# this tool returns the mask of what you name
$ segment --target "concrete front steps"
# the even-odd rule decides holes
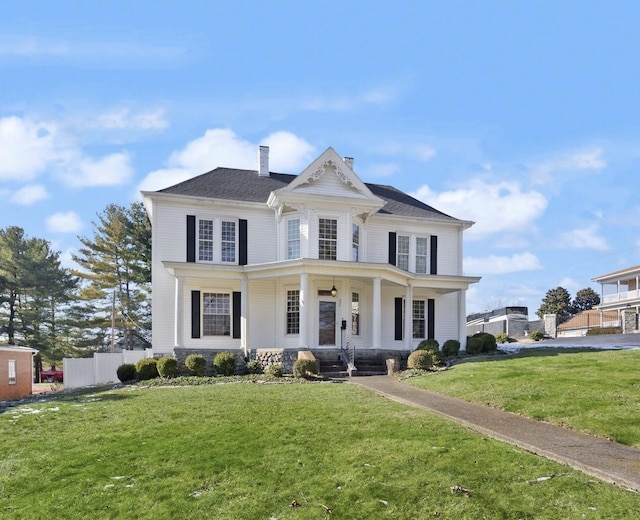
[[[314,351],[313,353],[318,362],[320,374],[325,377],[334,378],[345,378],[351,376],[361,376],[386,375],[388,372],[386,364],[386,356],[373,352],[356,352],[355,361],[355,369],[350,372],[343,354],[339,351]]]

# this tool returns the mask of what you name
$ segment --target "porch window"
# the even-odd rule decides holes
[[[360,304],[359,293],[352,292],[351,317],[351,325],[352,323],[351,334],[354,336],[358,336],[360,333]]]
[[[236,222],[232,221],[221,221],[221,262],[234,263],[236,260]]]
[[[357,224],[352,224],[352,251],[351,260],[355,262],[359,262],[360,233],[360,226]]]
[[[287,223],[287,259],[295,259],[300,258],[300,219],[290,219]]]
[[[14,360],[9,360],[8,363],[8,374],[9,384],[16,384],[16,378],[17,380],[16,371],[16,361]]]
[[[319,218],[319,259],[324,260],[337,260],[337,220],[333,219]]]
[[[413,300],[413,338],[420,339],[425,338],[425,300]]]
[[[198,231],[198,257],[199,261],[212,262],[214,253],[214,220],[199,220]]]
[[[203,336],[230,336],[231,328],[231,316],[230,295],[222,293],[203,293]]]
[[[299,334],[300,322],[300,290],[288,290],[287,293],[286,326],[286,334]]]
[[[409,269],[409,248],[410,236],[405,236],[399,235],[397,238],[397,267],[406,271],[410,270]]]
[[[416,237],[416,274],[427,274],[427,261],[428,243],[427,238],[423,237]]]

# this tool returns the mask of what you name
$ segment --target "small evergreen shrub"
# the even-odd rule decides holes
[[[475,336],[467,337],[466,350],[467,354],[472,355],[479,355],[482,351],[482,343],[481,339]]]
[[[538,330],[533,330],[529,335],[530,338],[535,341],[539,341],[543,339],[544,336],[542,332]]]
[[[175,377],[177,374],[178,363],[176,357],[163,357],[157,360],[157,369],[160,376],[164,378]]]
[[[459,340],[449,339],[443,345],[442,350],[442,354],[447,357],[457,357],[461,346]]]
[[[496,334],[495,337],[496,342],[502,344],[507,343],[509,342],[509,338],[507,334],[505,333],[498,333],[500,334]]]
[[[230,352],[219,352],[214,358],[213,364],[215,368],[218,375],[225,376],[230,376],[234,375],[235,369],[235,356]]]
[[[199,376],[203,376],[205,371],[206,364],[206,360],[202,355],[198,354],[191,354],[186,357],[185,362],[185,366],[189,371],[192,375]]]
[[[152,379],[159,377],[157,366],[157,358],[146,358],[138,361],[135,366],[137,379],[141,381]]]
[[[319,371],[318,368],[318,364],[316,360],[306,359],[298,359],[294,362],[292,370],[294,377],[299,378],[309,378],[318,375]]]
[[[117,369],[117,376],[120,381],[124,383],[125,382],[131,381],[136,379],[136,366],[133,364],[121,364]]]
[[[251,360],[246,363],[245,368],[246,373],[251,374],[260,374],[263,372],[263,368],[261,363],[257,360]]]
[[[265,375],[275,378],[279,378],[283,377],[283,368],[281,364],[272,364],[267,366],[264,370]]]
[[[432,338],[422,340],[419,344],[417,348],[419,350],[425,350],[432,351],[436,352],[439,351],[439,343],[436,339]]]
[[[471,337],[473,338],[477,338],[480,343],[480,353],[489,353],[495,351],[497,348],[496,338],[492,334],[484,332],[478,332]]]
[[[415,350],[409,355],[407,363],[407,367],[410,369],[425,370],[432,370],[436,363],[436,359],[434,357],[433,352],[426,350]]]

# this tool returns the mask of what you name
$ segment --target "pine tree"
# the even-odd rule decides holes
[[[558,288],[548,290],[542,302],[540,307],[536,313],[541,319],[546,314],[555,314],[559,323],[566,321],[572,315],[571,298],[569,293],[564,287],[556,287]]]
[[[579,290],[573,300],[572,307],[574,313],[578,313],[583,311],[592,309],[595,305],[596,306],[600,304],[600,297],[593,289],[589,288],[586,288]]]
[[[98,222],[94,222],[94,234],[92,238],[79,237],[82,246],[73,258],[83,269],[73,272],[84,281],[80,293],[81,299],[86,303],[85,316],[92,316],[94,339],[113,334],[112,341],[121,344],[124,349],[130,349],[142,343],[148,345],[150,338],[150,285],[151,237],[150,226],[141,203],[134,203],[129,209],[113,204],[107,206],[103,213],[98,215]],[[82,309],[75,310],[81,314]]]

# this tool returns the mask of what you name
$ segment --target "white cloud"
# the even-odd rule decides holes
[[[470,239],[475,239],[498,233],[521,231],[529,229],[534,221],[542,215],[547,206],[547,199],[540,193],[536,191],[523,191],[517,182],[500,182],[493,184],[480,180],[471,180],[466,187],[455,190],[438,193],[433,192],[427,185],[420,187],[413,196],[438,209],[457,218],[473,221],[477,223],[464,235]]]
[[[45,122],[37,122],[13,116],[0,119],[0,176],[0,180],[13,180],[28,181],[33,179],[53,162],[61,158],[62,152],[56,148],[56,135],[58,130],[55,125]]]
[[[339,112],[353,110],[363,106],[378,105],[384,105],[396,98],[398,94],[397,89],[390,87],[379,87],[351,95],[337,95],[332,97],[326,96],[316,96],[307,100],[302,104],[302,108],[310,111],[325,112]]]
[[[604,149],[596,147],[594,148],[581,150],[539,163],[533,163],[528,165],[530,169],[533,182],[540,184],[547,184],[555,180],[558,173],[573,171],[600,170],[607,167],[607,163],[604,158]]]
[[[169,125],[165,118],[165,113],[164,109],[159,108],[133,113],[129,108],[121,108],[104,113],[99,116],[96,121],[96,125],[101,128],[119,130],[130,129],[149,130],[160,130],[165,128]]]
[[[74,187],[82,187],[115,186],[125,184],[133,177],[133,170],[130,164],[130,156],[126,153],[115,153],[99,159],[95,159],[88,157],[81,157],[65,166],[65,170],[60,176],[67,185]]]
[[[64,213],[57,213],[51,216],[46,219],[46,227],[49,232],[68,233],[78,232],[83,228],[83,224],[78,214],[72,211],[69,211]]]
[[[524,253],[516,254],[509,256],[497,256],[493,255],[483,258],[464,258],[464,272],[473,275],[501,274],[532,270],[538,270],[543,268],[538,258],[533,254],[529,252]]]
[[[571,278],[564,278],[559,282],[558,286],[567,289],[568,293],[572,294],[585,287],[575,280]]]
[[[150,172],[137,188],[142,191],[151,191],[168,187],[192,177],[220,167],[257,170],[258,144],[241,139],[230,129],[219,128],[207,130],[204,135],[191,141],[181,150],[172,153],[168,161],[168,167]],[[303,139],[290,132],[278,131],[267,136],[258,143],[270,146],[269,157],[271,171],[284,170],[285,173],[297,173],[311,162],[315,153],[315,148]]]
[[[564,247],[580,249],[591,249],[601,251],[605,251],[609,249],[609,246],[605,238],[598,236],[598,226],[594,224],[586,227],[572,230],[561,234],[560,239],[560,245]]]
[[[28,206],[47,198],[48,194],[46,187],[41,184],[27,185],[17,191],[10,197],[10,202],[20,205]]]

